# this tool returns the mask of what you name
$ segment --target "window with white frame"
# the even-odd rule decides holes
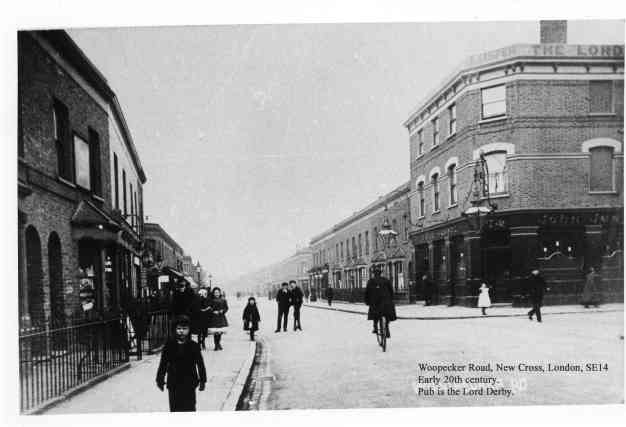
[[[457,204],[457,178],[456,165],[455,164],[448,166],[448,171],[449,193],[449,206],[453,206]]]
[[[424,154],[424,140],[423,129],[420,129],[418,132],[418,155],[420,156]]]
[[[86,189],[91,189],[91,172],[90,149],[88,142],[76,135],[74,137],[74,155],[76,167],[75,168],[75,181],[77,185]]]
[[[433,138],[432,143],[433,147],[437,146],[439,143],[439,118],[437,117],[432,120],[433,134]]]
[[[433,199],[433,212],[437,212],[440,210],[439,205],[440,196],[439,187],[439,175],[440,174],[436,173],[432,175],[431,180]]]
[[[449,135],[452,135],[456,133],[456,104],[452,104],[448,109],[449,119]]]
[[[590,191],[595,192],[610,192],[614,190],[614,165],[613,158],[614,148],[609,146],[597,146],[589,150],[590,156]]]
[[[485,154],[485,159],[487,167],[489,194],[502,194],[507,192],[508,188],[508,183],[506,171],[506,151],[496,151]]]
[[[481,90],[482,106],[482,119],[506,115],[506,94],[505,85],[500,85],[483,89]]]
[[[425,202],[424,185],[424,181],[420,181],[417,186],[418,198],[418,216],[422,218],[425,214]]]

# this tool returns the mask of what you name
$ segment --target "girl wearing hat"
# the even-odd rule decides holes
[[[209,311],[210,313],[208,327],[208,333],[213,335],[214,342],[215,346],[214,350],[217,351],[223,349],[221,345],[221,335],[227,331],[228,323],[225,314],[228,310],[228,305],[226,300],[223,296],[220,287],[214,287],[212,293],[213,297],[210,302],[210,307]]]
[[[484,281],[479,289],[478,306],[478,307],[482,309],[482,315],[486,315],[486,309],[490,307],[491,303],[490,297],[489,294],[489,288]]]

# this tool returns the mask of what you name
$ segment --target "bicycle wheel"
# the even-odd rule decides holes
[[[386,332],[387,324],[386,319],[383,315],[378,321],[377,335],[377,339],[379,344],[382,348],[383,352],[387,351],[386,350],[386,339],[387,337]]]

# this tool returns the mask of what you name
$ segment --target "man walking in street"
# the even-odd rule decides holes
[[[297,286],[295,281],[291,280],[289,283],[291,298],[291,303],[293,306],[294,327],[294,331],[298,330],[302,331],[300,320],[300,310],[303,303],[303,293],[301,289]]]
[[[330,306],[332,305],[333,293],[333,289],[330,287],[328,287],[326,291],[326,296],[329,307]]]
[[[528,312],[528,316],[531,321],[533,320],[533,315],[536,315],[538,322],[542,322],[541,309],[540,311],[546,289],[547,290],[545,281],[540,274],[539,270],[535,269],[531,273],[527,280],[527,292],[533,308]]]
[[[288,283],[284,281],[281,285],[281,289],[276,293],[276,299],[278,310],[277,324],[276,333],[280,332],[281,322],[282,318],[283,331],[286,332],[287,330],[288,317],[289,307],[291,304],[291,294],[288,288]]]

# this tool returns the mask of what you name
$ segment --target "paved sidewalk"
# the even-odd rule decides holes
[[[43,414],[99,413],[120,412],[152,412],[169,410],[167,389],[162,392],[156,387],[155,378],[161,354],[144,357],[141,361],[132,362],[131,368],[117,374],[53,407]],[[213,351],[212,337],[207,338],[207,350],[202,352],[207,371],[207,386],[204,392],[197,391],[197,411],[234,410],[253,362],[255,343],[249,341],[249,337],[236,327],[230,327],[228,333],[222,337],[223,351]]]
[[[421,319],[426,320],[449,319],[475,318],[488,317],[519,317],[526,316],[529,308],[519,307],[511,307],[511,305],[495,305],[487,310],[487,316],[482,316],[479,308],[475,308],[459,306],[448,307],[444,305],[424,306],[422,301],[415,304],[401,305],[396,305],[396,312],[399,319]],[[542,315],[561,314],[623,311],[624,305],[620,303],[611,303],[592,308],[586,309],[581,305],[564,305],[542,306]],[[333,302],[330,308],[325,300],[320,302],[316,302],[304,303],[305,306],[323,309],[327,309],[347,312],[359,314],[367,314],[368,307],[362,303]]]

